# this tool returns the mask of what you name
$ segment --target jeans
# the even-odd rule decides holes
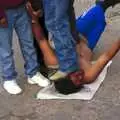
[[[0,84],[2,81],[2,71],[1,60],[0,63]]]
[[[23,5],[17,8],[11,9],[7,9],[6,12],[5,10],[8,23],[8,27],[1,27],[0,25],[0,56],[2,68],[3,74],[3,78],[6,80],[11,80],[16,78],[17,77],[17,73],[15,70],[15,66],[13,57],[12,40],[13,34],[13,30],[14,28],[18,36],[19,40],[19,42],[21,49],[23,57],[24,57],[25,63],[24,68],[25,66],[25,73],[29,76],[31,77],[36,74],[37,70],[38,70],[38,66],[36,52],[33,43],[33,38],[31,26],[31,20],[28,15],[26,9],[24,5]]]
[[[72,1],[70,0],[43,0],[43,4],[45,15],[45,23],[48,30],[52,35],[55,46],[56,55],[57,55],[60,67],[60,70],[64,72],[72,72],[80,68],[79,67],[77,60],[76,46],[76,42],[72,34],[71,29],[70,18],[69,13],[70,1],[72,4]]]

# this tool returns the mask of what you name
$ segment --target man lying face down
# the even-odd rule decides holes
[[[82,88],[84,84],[88,84],[94,82],[107,63],[112,59],[119,50],[120,48],[120,39],[114,43],[111,48],[100,56],[94,65],[91,65],[90,60],[88,63],[88,60],[82,58],[82,56],[81,56],[79,61],[83,60],[81,61],[83,62],[79,62],[83,64],[79,66],[82,66],[83,71],[81,71],[81,75],[76,73],[75,75],[71,77],[71,76],[68,75],[68,77],[64,79],[62,78],[55,80],[54,83],[55,87],[57,91],[63,94],[69,94],[74,93],[78,91]],[[97,0],[96,3],[96,5],[100,5],[100,6],[103,10],[104,12],[103,13],[111,6],[113,6],[118,3],[120,3],[120,0]],[[96,42],[92,48],[88,46],[91,50],[91,52],[97,43],[97,40]],[[92,45],[92,42],[88,39],[88,44],[90,41]],[[99,36],[99,38],[102,33],[102,31],[101,31]],[[83,24],[82,27],[84,28]],[[88,26],[89,28],[89,23]],[[89,10],[88,12],[90,12]],[[93,12],[95,12],[94,10]],[[89,17],[91,17],[90,15]],[[82,76],[84,77],[81,77]]]

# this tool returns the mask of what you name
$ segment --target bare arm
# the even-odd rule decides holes
[[[98,76],[105,66],[117,53],[120,49],[120,39],[118,40],[114,43],[113,44],[110,48],[99,57],[95,64],[91,66],[86,70],[85,69],[84,83],[87,84],[94,82],[95,80]]]

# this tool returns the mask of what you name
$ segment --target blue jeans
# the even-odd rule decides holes
[[[45,23],[48,30],[52,35],[53,36],[53,40],[55,45],[56,55],[57,55],[60,67],[60,70],[64,72],[72,72],[80,68],[79,67],[77,60],[76,46],[76,42],[72,34],[71,29],[69,13],[69,7],[71,0],[43,0],[43,4],[45,15]]]
[[[6,13],[7,18],[8,22],[8,27],[1,27],[0,25],[0,55],[1,61],[2,66],[3,76],[5,80],[11,80],[16,78],[17,74],[17,72],[15,70],[15,66],[13,57],[12,40],[13,34],[13,30],[14,28],[18,36],[21,49],[25,62],[25,71],[27,75],[31,77],[36,74],[36,73],[38,69],[38,65],[37,61],[36,52],[33,43],[33,38],[31,26],[31,21],[27,13],[25,6],[24,5],[14,9],[9,9],[5,11]]]
[[[0,62],[0,84],[2,81],[2,70],[1,59]]]

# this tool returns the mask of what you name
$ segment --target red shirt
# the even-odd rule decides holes
[[[5,16],[4,9],[9,8],[13,8],[18,6],[24,2],[26,0],[0,0],[0,18]]]

